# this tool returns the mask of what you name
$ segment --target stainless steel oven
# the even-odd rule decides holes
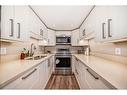
[[[56,63],[55,61],[56,65],[55,63],[56,69],[71,69],[71,55],[56,55]]]
[[[63,73],[63,70],[65,74],[65,71],[71,71],[71,62],[72,56],[70,52],[69,53],[69,49],[58,49],[56,54],[55,57],[55,70],[58,71],[62,71]]]

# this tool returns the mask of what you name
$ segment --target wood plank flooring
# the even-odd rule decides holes
[[[62,90],[63,89],[67,90],[68,89],[79,89],[79,86],[75,77],[74,74],[52,74],[51,79],[50,77],[49,81],[46,86],[45,89],[58,89],[56,90],[61,89]]]

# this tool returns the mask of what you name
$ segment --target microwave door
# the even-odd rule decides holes
[[[66,38],[62,37],[57,37],[56,40],[57,43],[67,43],[67,42]]]
[[[70,38],[71,37],[56,37],[56,43],[59,44],[70,44],[71,43]]]

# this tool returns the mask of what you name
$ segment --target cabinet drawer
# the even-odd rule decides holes
[[[80,69],[80,76],[81,74],[80,79],[80,89],[89,89],[89,87],[86,81],[86,69],[87,67],[83,64],[85,63],[80,63],[81,68]]]
[[[104,83],[97,74],[90,69],[86,69],[86,81],[90,88],[93,89],[109,89],[109,87],[105,84]]]
[[[37,88],[37,84],[39,81],[39,67],[36,67],[30,70],[30,71],[23,75],[19,78],[14,81],[3,88],[4,89],[33,89]]]

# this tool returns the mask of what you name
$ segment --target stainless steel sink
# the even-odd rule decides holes
[[[46,56],[36,56],[32,57],[26,58],[26,60],[37,60],[41,59],[45,57],[48,57]]]
[[[47,56],[36,56],[32,59],[37,60],[41,59]]]

